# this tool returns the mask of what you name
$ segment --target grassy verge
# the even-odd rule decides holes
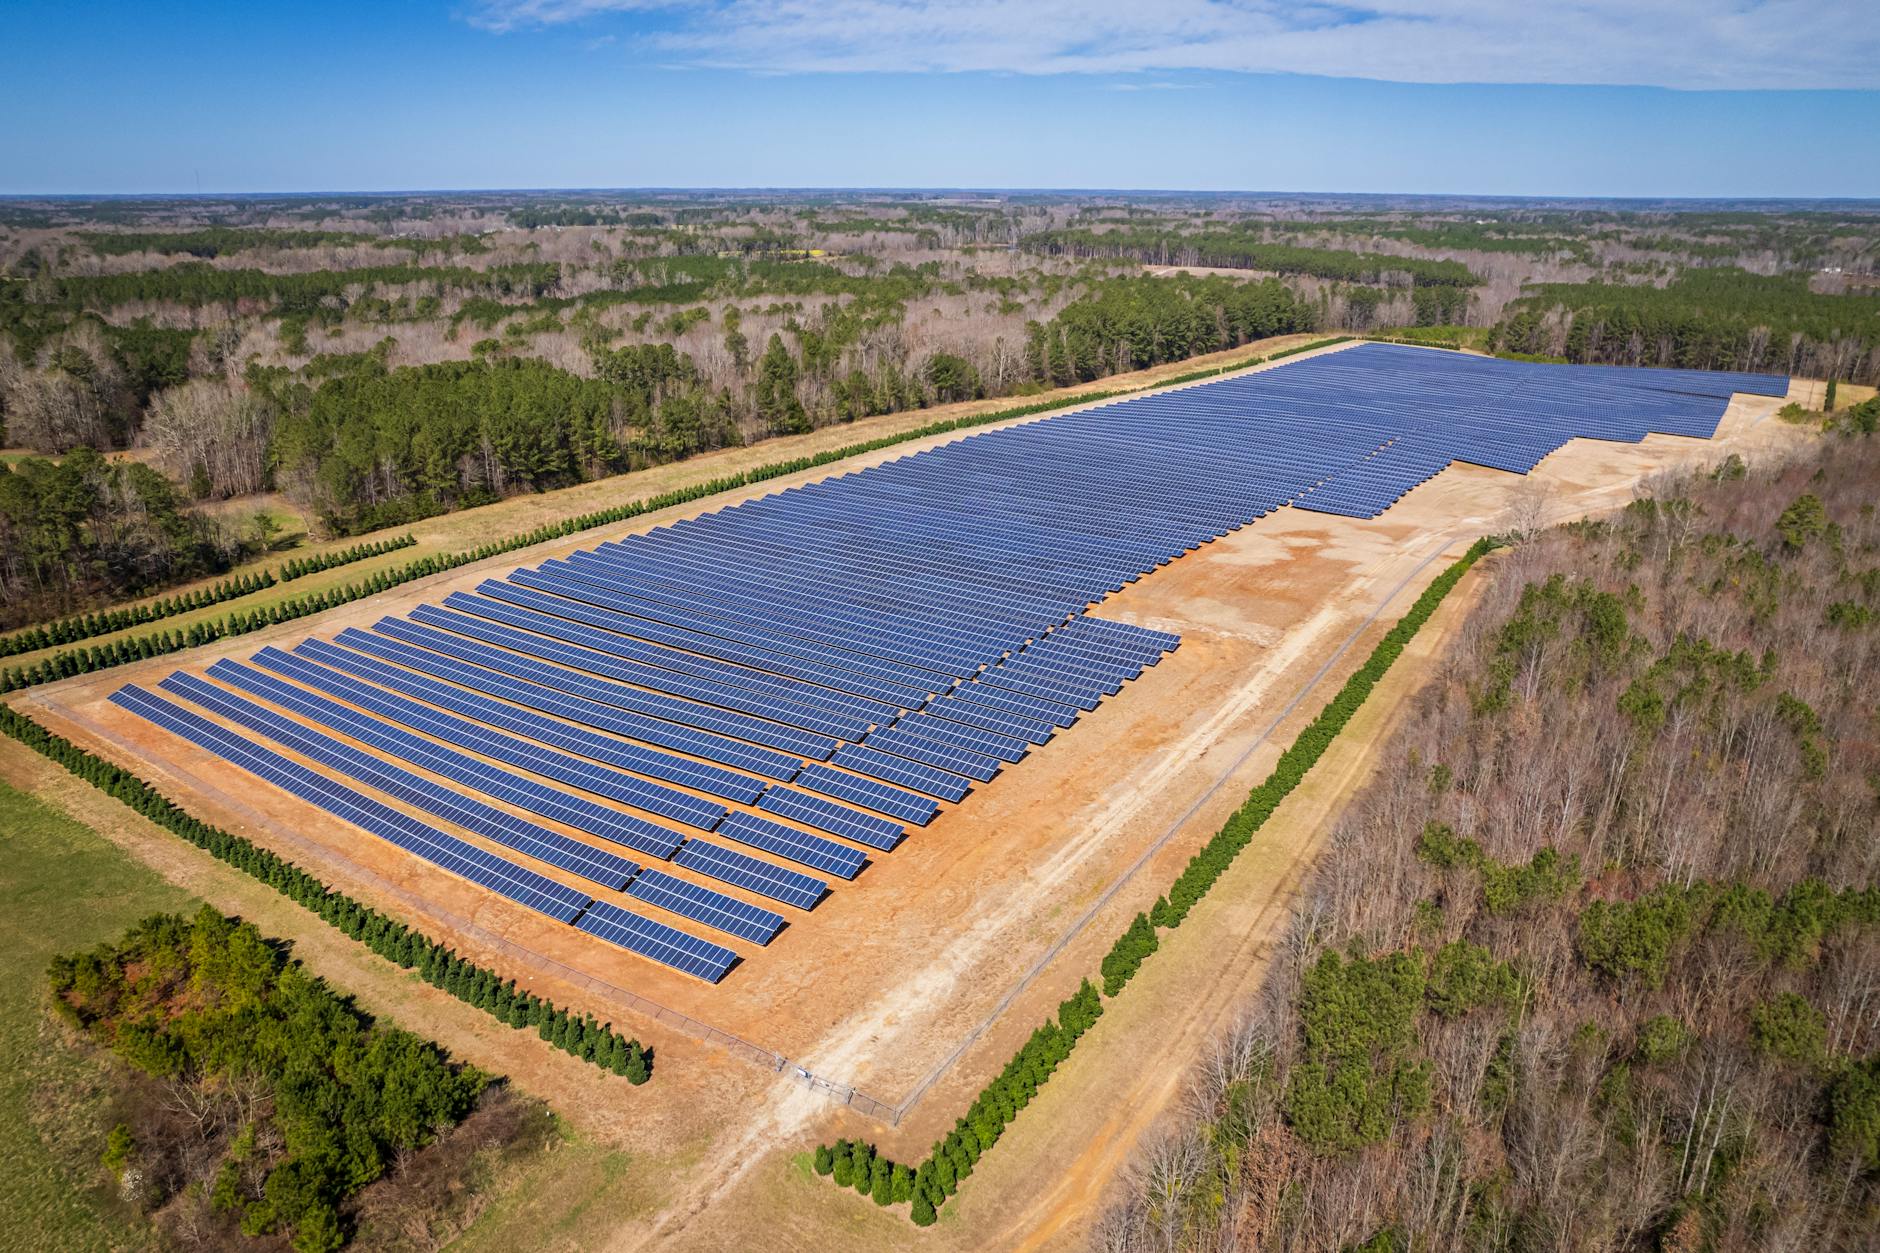
[[[43,1006],[45,966],[55,953],[85,949],[112,937],[149,912],[190,909],[197,903],[89,828],[27,794],[0,783],[0,1019],[0,1211],[8,1225],[0,1244],[20,1239],[13,1247],[52,1250],[145,1247],[151,1237],[115,1214],[101,1192],[94,1156],[105,1094],[104,1068],[85,1052],[63,1047]]]

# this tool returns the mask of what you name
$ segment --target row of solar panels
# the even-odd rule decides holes
[[[310,639],[290,653],[268,647],[254,657],[261,669],[222,659],[209,668],[211,676],[385,753],[372,756],[194,676],[175,673],[161,686],[328,767],[503,846],[740,937],[765,942],[782,926],[782,916],[609,854],[388,762],[399,759],[432,771],[449,782],[731,883],[808,908],[826,885],[696,838],[681,842],[663,827],[535,781],[446,746],[453,743],[559,783],[627,804],[852,878],[866,857],[844,845],[750,813],[728,813],[696,797],[598,766],[597,761],[749,802],[770,793],[768,808],[884,849],[898,841],[900,830],[812,797],[669,754],[656,754],[591,730],[594,710],[560,706],[550,687],[520,699],[524,686],[409,643],[445,648],[469,642],[411,621],[384,619],[377,635],[346,629],[338,646]],[[802,785],[879,809],[905,808],[906,793],[828,766],[791,760],[793,773]],[[965,793],[963,779],[869,747],[844,745],[848,766],[891,760],[900,779],[956,800]],[[935,716],[921,730],[947,727],[979,748],[1016,761],[1023,744]],[[664,934],[649,957],[680,955],[679,967],[698,974],[697,945],[674,947]],[[524,659],[522,653],[474,645],[473,659],[508,664]],[[118,703],[150,717],[156,697],[127,688]],[[531,704],[586,718],[577,726],[528,711]],[[546,667],[530,676],[560,682],[580,677]],[[213,750],[224,747],[197,727],[189,738]],[[615,729],[649,736],[650,719]],[[923,799],[914,820],[931,819],[934,803]],[[501,702],[478,694],[479,687],[510,699]],[[678,746],[700,750],[702,741],[682,739]],[[178,731],[177,716],[154,719]],[[361,824],[384,836],[385,822]],[[605,931],[616,939],[630,935],[616,926]]]

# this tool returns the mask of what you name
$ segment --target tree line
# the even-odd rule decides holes
[[[1098,231],[1074,228],[1039,232],[1024,236],[1022,246],[1055,255],[1135,259],[1146,264],[1191,265],[1257,270],[1366,284],[1475,286],[1481,280],[1461,262],[1396,256],[1267,242],[1259,229],[1236,228],[1181,231],[1159,227],[1124,227]]]
[[[1880,382],[1880,296],[1817,294],[1802,277],[1769,277],[1724,267],[1688,271],[1666,285],[1542,284],[1511,304],[1491,335],[1491,345],[1507,351],[1559,357],[1573,363],[1660,366],[1798,374]]]
[[[16,626],[100,598],[144,594],[180,582],[227,570],[238,550],[203,515],[188,508],[174,484],[156,471],[136,461],[109,461],[91,448],[79,448],[57,462],[29,457],[0,468],[0,626]]]
[[[298,904],[386,960],[418,973],[426,982],[517,1029],[535,1029],[544,1041],[585,1061],[621,1075],[638,1086],[652,1075],[653,1051],[613,1029],[528,992],[410,926],[348,896],[270,850],[193,817],[138,776],[60,737],[10,706],[0,704],[0,731],[165,829]]]
[[[1279,281],[1243,282],[1221,277],[1176,276],[1172,278],[1119,278],[1098,283],[1088,294],[1068,304],[1049,322],[1028,322],[1026,350],[1031,376],[1046,386],[1063,386],[1239,346],[1257,339],[1312,329],[1316,324],[1315,310]]]
[[[417,545],[416,537],[407,535],[363,543],[315,556],[289,559],[277,572],[245,573],[190,592],[160,598],[149,603],[87,613],[45,623],[0,640],[0,657],[32,652],[160,620],[252,594],[318,572]]]
[[[387,237],[340,229],[289,229],[254,227],[209,226],[185,230],[129,231],[79,231],[73,236],[98,255],[127,255],[143,252],[188,256],[201,260],[267,249],[308,249],[324,247],[371,247],[424,253],[439,250],[473,254],[488,250],[474,234],[437,239],[416,237]]]

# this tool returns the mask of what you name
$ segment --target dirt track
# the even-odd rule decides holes
[[[629,1026],[661,1050],[661,1079],[621,1108],[569,1094],[585,1077],[555,1065],[518,1076],[593,1129],[632,1144],[644,1159],[684,1158],[692,1185],[664,1194],[615,1232],[622,1247],[648,1240],[700,1248],[779,1241],[875,1247],[914,1240],[906,1223],[792,1173],[786,1155],[833,1134],[864,1135],[901,1160],[916,1160],[1023,1038],[1090,971],[1126,919],[1147,905],[1441,564],[1438,555],[1499,523],[1525,479],[1457,466],[1370,523],[1286,510],[1178,562],[1111,599],[1102,614],[1182,633],[1183,647],[1056,741],[953,809],[788,930],[722,986],[710,989],[517,911],[185,750],[101,702],[122,681],[150,684],[178,665],[174,658],[39,689],[27,698],[37,718],[162,782],[194,810],[278,848],[365,898],[441,932],[470,919],[486,934],[464,947],[536,987]],[[1093,1124],[1051,1117],[1023,1118],[937,1233],[947,1245],[1071,1240],[1066,1199],[998,1182],[1048,1177],[1035,1171],[1065,1139],[1090,1147],[1074,1166],[1080,1190],[1096,1189],[1171,1097],[1176,1066],[1144,1066],[1130,1022],[1154,1018],[1188,1050],[1200,1046],[1253,981],[1289,891],[1325,824],[1290,805],[1283,839],[1273,830],[1231,872],[1245,891],[1217,892],[1109,1015],[1044,1099],[1090,1115],[1107,1060],[1144,1072],[1128,1115]],[[1549,513],[1564,518],[1623,505],[1640,478],[1673,461],[1759,454],[1805,435],[1765,417],[1776,402],[1738,399],[1716,443],[1656,437],[1637,447],[1576,441],[1529,478],[1550,490]],[[887,1130],[794,1083],[626,1013],[606,992],[522,959],[490,935],[702,1018],[893,1103],[938,1075],[898,1129]],[[186,655],[187,668],[375,620],[495,573],[705,507],[696,505],[412,585],[375,601]],[[1361,759],[1314,777],[1328,814],[1365,768]],[[1028,1198],[1025,1211],[1000,1212],[999,1197]],[[1390,682],[1413,682],[1409,657]],[[1086,927],[1071,927],[1108,892]]]

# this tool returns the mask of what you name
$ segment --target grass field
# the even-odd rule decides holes
[[[105,1096],[104,1071],[95,1057],[64,1045],[60,1030],[43,1006],[43,972],[54,953],[86,948],[111,937],[150,912],[192,908],[192,898],[82,824],[32,797],[0,782],[0,916],[0,1214],[7,1216],[0,1246],[41,1250],[145,1248],[150,1237],[114,1216],[97,1191],[95,1130]]]

